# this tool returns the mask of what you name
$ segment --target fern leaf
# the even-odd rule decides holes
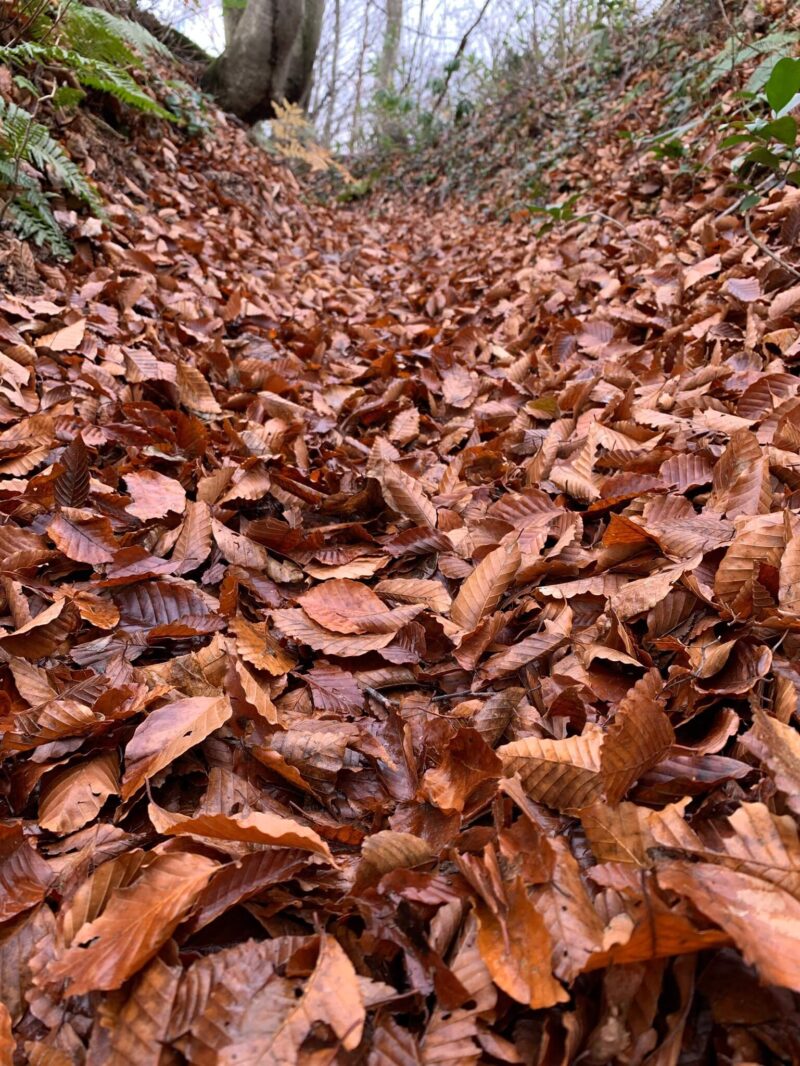
[[[103,23],[108,32],[122,39],[128,46],[144,56],[154,52],[167,58],[172,57],[170,49],[141,24],[132,20],[114,14],[102,9],[90,9],[76,4],[77,8],[89,12]],[[74,46],[83,52],[80,41],[73,41]]]
[[[102,204],[97,192],[59,144],[53,139],[46,127],[35,121],[27,111],[15,104],[0,98],[0,142],[4,149],[4,154],[13,158],[21,157],[43,172],[49,171],[56,180],[74,195],[85,201],[95,213],[102,213]]]
[[[128,72],[111,62],[81,54],[76,51],[53,45],[45,45],[34,42],[24,42],[14,46],[0,47],[0,61],[19,67],[25,67],[37,63],[62,66],[71,71],[82,85],[109,93],[126,105],[169,121],[174,121],[174,116],[144,91]]]
[[[84,57],[124,67],[136,67],[141,65],[138,58],[119,34],[113,31],[102,16],[104,12],[75,3],[68,8],[62,22],[66,37],[72,48]]]
[[[12,197],[7,210],[7,218],[19,239],[31,240],[39,246],[47,245],[55,255],[61,258],[69,258],[73,251],[54,217],[47,198],[35,180],[30,175],[18,171],[14,160],[0,157],[0,182]]]

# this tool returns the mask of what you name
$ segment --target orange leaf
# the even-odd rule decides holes
[[[503,917],[496,915],[483,900],[478,903],[476,913],[478,924],[477,945],[483,960],[496,984],[513,999],[535,1010],[545,1008],[568,1000],[569,996],[553,975],[551,969],[552,941],[545,922],[529,898],[525,885],[521,878],[515,878],[506,888],[508,907]]]
[[[360,582],[347,579],[333,579],[319,584],[298,598],[305,614],[320,626],[340,634],[394,634],[415,617],[424,609],[424,605],[415,604],[394,609],[387,608],[381,599],[369,588]]]
[[[487,555],[483,559],[462,585],[456,598],[453,602],[450,613],[451,620],[464,631],[469,632],[476,628],[480,621],[496,609],[503,594],[513,581],[521,561],[520,550],[515,540],[502,545]]]
[[[70,947],[47,968],[47,977],[50,982],[67,980],[67,995],[81,995],[93,990],[112,990],[118,988],[158,951],[171,935],[217,867],[216,863],[202,855],[176,852],[157,855],[131,886],[114,890],[99,917],[82,925],[75,933]]]
[[[121,791],[122,799],[128,799],[150,778],[221,726],[231,715],[230,700],[225,696],[211,697],[192,697],[172,702],[152,711],[134,733],[125,750],[125,770]]]
[[[321,855],[330,862],[335,862],[328,847],[316,832],[291,819],[264,812],[254,812],[248,815],[198,814],[191,817],[169,813],[151,803],[148,809],[150,817],[158,831],[166,835],[182,835],[189,834],[207,839],[300,849]]]

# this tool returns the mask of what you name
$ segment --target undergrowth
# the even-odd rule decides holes
[[[531,57],[513,56],[484,98],[470,101],[447,121],[425,122],[423,116],[408,115],[405,141],[379,144],[352,164],[359,191],[406,190],[415,186],[440,201],[452,194],[502,218],[519,211],[531,213],[538,228],[583,217],[577,202],[592,193],[591,165],[578,173],[569,163],[603,138],[601,127],[614,126],[620,147],[642,163],[670,161],[689,184],[701,179],[719,129],[757,120],[763,111],[763,90],[777,62],[797,52],[800,36],[789,17],[776,19],[755,33],[743,23],[736,3],[726,4],[727,20],[720,19],[717,5],[690,2],[669,4],[651,16],[628,20],[612,34],[595,34],[565,70],[537,67]],[[730,90],[736,90],[737,107],[730,107]],[[742,189],[746,192],[751,179],[742,174]]]
[[[21,95],[26,106],[0,98],[0,193],[3,199],[0,221],[8,223],[19,238],[29,239],[61,258],[71,255],[71,247],[53,213],[52,199],[61,192],[72,195],[98,217],[102,217],[102,205],[97,189],[71,160],[49,129],[49,116],[66,114],[88,102],[91,94],[102,94],[135,113],[182,125],[190,135],[209,131],[202,117],[202,105],[190,87],[178,81],[163,84],[145,71],[145,60],[153,55],[169,58],[170,50],[141,24],[106,11],[74,2],[64,7],[50,7],[31,16],[23,6],[14,11],[0,42],[0,61],[13,70],[15,91]],[[157,84],[164,102],[154,97],[147,81]]]

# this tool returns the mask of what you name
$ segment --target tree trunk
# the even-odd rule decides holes
[[[389,92],[392,88],[396,69],[402,28],[403,6],[402,0],[386,0],[385,12],[386,16],[384,34],[381,52],[378,65],[377,75],[378,87],[385,92]]]
[[[329,148],[331,143],[333,121],[337,96],[337,86],[339,55],[341,40],[341,0],[334,0],[334,33],[330,80],[330,87],[327,105],[323,137],[323,141]]]
[[[370,0],[367,0],[364,13],[364,28],[358,62],[354,99],[353,116],[348,150],[353,151],[360,133],[360,121],[362,105],[362,94],[365,60],[367,52],[369,37]]]
[[[283,91],[283,95],[291,102],[297,103],[307,110],[313,84],[313,70],[321,34],[324,10],[324,0],[305,0],[305,12],[301,30],[297,36],[289,60]]]
[[[254,122],[271,116],[273,102],[285,99],[292,103],[306,103],[310,89],[314,59],[319,41],[324,0],[247,0],[243,8],[234,0],[224,6],[226,45],[224,53],[210,65],[203,79],[203,86],[212,93],[223,107],[246,121]]]

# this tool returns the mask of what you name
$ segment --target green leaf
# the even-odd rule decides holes
[[[751,164],[756,164],[765,166],[773,170],[778,170],[782,164],[781,160],[775,153],[764,147],[759,146],[747,154],[744,161]]]
[[[770,105],[775,112],[779,112],[792,98],[796,93],[800,92],[800,60],[785,57],[776,63],[765,86],[765,94]]]
[[[17,45],[0,47],[0,60],[16,66],[27,67],[34,63],[57,64],[69,68],[82,85],[109,93],[124,103],[141,111],[155,115],[168,121],[175,121],[175,117],[167,111],[140,86],[122,66],[57,46],[26,41]]]
[[[761,195],[757,193],[751,193],[742,199],[740,206],[740,210],[744,211],[745,213],[757,205],[762,199]]]
[[[39,97],[39,91],[34,83],[31,82],[28,78],[23,75],[17,75],[13,78],[14,84],[30,93],[35,97]]]
[[[720,150],[724,150],[731,147],[737,146],[743,143],[748,143],[752,142],[752,135],[745,133],[729,135],[721,141],[719,147]]]
[[[66,109],[76,107],[85,99],[86,93],[81,89],[68,86],[60,86],[53,95],[53,106]]]
[[[797,124],[794,118],[789,115],[785,115],[766,124],[761,128],[760,133],[780,142],[790,148],[794,147],[797,139]]]
[[[743,64],[759,56],[768,56],[771,63],[776,54],[792,49],[798,41],[797,32],[786,32],[780,31],[760,38],[743,45],[738,34],[728,38],[720,52],[709,63],[706,76],[700,87],[702,92],[707,92]],[[746,89],[752,91],[761,87],[763,80],[756,83],[747,82]],[[762,64],[758,70],[763,78]]]
[[[45,126],[35,121],[31,114],[14,103],[4,101],[0,96],[0,147],[8,157],[20,157],[43,173],[50,172],[68,191],[86,202],[95,214],[102,215],[102,205],[97,191],[58,143],[54,140]]]

